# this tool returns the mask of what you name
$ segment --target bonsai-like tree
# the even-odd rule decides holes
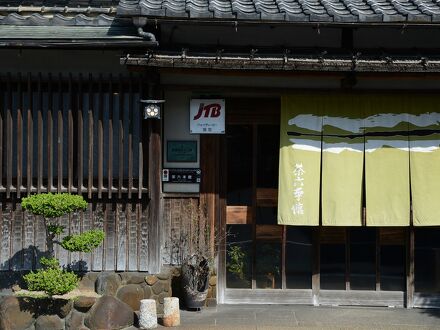
[[[72,252],[90,252],[101,244],[105,235],[102,230],[92,230],[84,232],[80,234],[65,236],[61,242],[56,240],[56,237],[63,233],[66,228],[59,223],[59,217],[87,208],[87,202],[79,195],[46,193],[33,195],[22,199],[22,208],[35,215],[43,216],[46,235],[46,244],[48,257],[43,257],[39,260],[43,268],[25,275],[24,279],[28,285],[28,289],[32,291],[44,291],[50,295],[67,293],[75,288],[78,282],[78,276],[74,273],[68,270],[62,269],[59,262],[54,255],[54,244],[59,244],[65,249]]]

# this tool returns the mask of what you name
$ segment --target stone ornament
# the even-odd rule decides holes
[[[179,302],[179,298],[173,297],[168,297],[164,298],[164,308],[163,325],[166,327],[172,327],[179,326],[180,324],[180,315]]]
[[[142,299],[140,302],[140,306],[139,325],[140,329],[153,329],[157,327],[157,322],[156,301],[153,299]]]

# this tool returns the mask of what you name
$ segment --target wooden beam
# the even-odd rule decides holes
[[[411,226],[407,228],[407,238],[406,261],[406,308],[410,309],[414,307],[414,269],[415,245],[414,228],[415,227]]]
[[[161,177],[162,155],[162,146],[161,141],[162,137],[161,122],[160,120],[148,120],[148,144],[149,148],[148,153],[148,172],[149,198],[150,219],[149,226],[149,240],[148,244],[149,248],[149,263],[150,267],[149,272],[154,273],[160,271],[161,255],[160,251],[161,243],[161,233],[160,229],[161,225]],[[155,86],[157,76],[153,73],[148,84],[148,93],[141,98],[154,98],[157,94]]]
[[[312,300],[314,306],[319,306],[320,280],[320,239],[321,235],[320,231],[321,227],[317,227],[312,229],[312,240],[313,244],[312,245],[313,249],[312,256]]]

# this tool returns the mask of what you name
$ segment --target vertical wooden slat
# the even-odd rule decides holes
[[[37,150],[37,193],[41,193],[43,186],[43,142],[44,144],[43,135],[43,111],[42,106],[43,108],[42,91],[42,76],[41,71],[38,75],[37,99],[37,137],[38,135]]]
[[[74,145],[74,129],[73,106],[73,82],[72,73],[69,73],[68,86],[68,160],[67,158],[68,164],[67,163],[68,171],[68,185],[67,189],[70,194],[72,192],[73,184],[73,180],[74,158],[75,154]]]
[[[101,203],[97,203],[93,214],[93,225],[94,229],[99,229],[103,230],[105,229],[103,224],[106,220],[105,218],[104,205],[106,204]],[[103,268],[103,251],[104,249],[102,245],[101,245],[92,252],[93,256],[93,263],[92,270],[95,271],[101,271]]]
[[[48,181],[47,185],[48,187],[48,191],[54,191],[53,180],[53,149],[53,92],[52,77],[49,72],[48,79],[48,99],[47,122],[47,155],[48,177]]]
[[[23,211],[23,255],[24,253],[23,260],[24,260],[23,267],[24,269],[28,270],[32,269],[34,258],[34,254],[35,240],[34,242],[35,234],[35,230],[34,226],[35,226],[34,216],[29,212]],[[17,209],[21,209],[21,205],[17,205]]]
[[[12,270],[23,270],[23,214],[20,209],[17,209],[17,205],[15,201],[10,205],[12,206],[11,213],[12,228],[11,235],[11,266]]]
[[[139,130],[138,153],[138,198],[140,199],[142,198],[143,178],[143,171],[144,173],[143,164],[144,153],[143,150],[143,133],[144,129],[143,121],[144,123],[143,117],[143,113],[142,111],[138,111],[138,120]],[[143,82],[141,76],[139,79],[139,85],[138,89],[139,93],[139,97],[140,99],[142,94],[143,88]]]
[[[21,194],[23,174],[23,114],[23,106],[22,83],[22,76],[19,72],[17,82],[17,96],[18,100],[17,107],[17,180],[16,184],[17,194],[17,198],[21,198]]]
[[[3,139],[5,131],[4,127],[5,113],[5,100],[7,99],[7,95],[5,98],[5,91],[1,89],[0,94],[0,188],[4,189],[4,185],[3,174],[4,176],[3,167],[3,159],[4,161],[3,154],[4,152]],[[2,78],[0,82],[1,84],[4,80]],[[1,263],[0,266],[1,268]]]
[[[138,211],[139,216],[140,220],[139,245],[140,245],[139,250],[139,271],[148,271],[148,264],[149,266],[148,257],[148,243],[149,239],[148,224],[148,209],[146,203],[138,203],[137,205],[139,210]]]
[[[164,199],[163,213],[162,222],[163,220],[162,233],[162,243],[161,247],[162,253],[162,260],[164,264],[173,264],[172,257],[172,237],[171,214],[171,206],[170,208],[171,201],[170,197]],[[148,210],[148,204],[144,203],[142,205],[142,220],[141,225],[144,220],[144,212]],[[145,235],[141,234],[141,244],[143,243],[142,240],[143,237],[148,240],[148,225],[145,229]],[[141,226],[142,231],[142,225]]]
[[[81,231],[84,232],[89,230],[92,229],[93,210],[93,206],[90,202],[86,211],[81,212]],[[83,263],[82,267],[82,271],[91,271],[92,267],[92,254],[90,253],[83,253],[82,252],[81,257]]]
[[[122,76],[119,74],[119,109],[118,132],[118,167],[119,171],[118,176],[118,198],[122,197],[123,180],[124,160],[124,124],[123,126],[124,111],[123,107],[124,103],[123,101],[124,97],[124,93]]]
[[[252,230],[253,242],[252,246],[253,251],[252,256],[253,254],[252,263],[252,289],[256,289],[256,255],[257,238],[256,233],[256,212],[257,208],[256,199],[257,172],[256,172],[258,159],[257,156],[258,150],[257,139],[258,135],[257,127],[258,127],[255,123],[252,127],[252,146],[250,146],[252,149],[252,210]]]
[[[281,256],[282,266],[282,274],[281,272],[282,278],[282,289],[286,289],[287,286],[286,281],[286,243],[287,231],[286,226],[283,226],[282,237],[282,249],[281,253],[282,257]]]
[[[104,155],[103,144],[104,143],[103,139],[104,135],[103,112],[104,112],[103,107],[103,82],[102,73],[99,76],[99,85],[98,108],[98,164],[98,198],[100,199],[102,198],[103,180],[103,159]]]
[[[62,192],[63,184],[63,135],[64,137],[63,130],[63,94],[62,77],[61,73],[59,74],[58,89],[57,124],[57,161],[58,181],[57,186],[59,194]]]
[[[80,212],[75,212],[71,214],[69,221],[70,221],[69,234],[72,235],[79,234],[81,231],[81,218],[80,220],[81,215]],[[77,271],[80,270],[80,253],[78,252],[71,252],[70,255],[70,264],[72,265],[72,269]]]
[[[27,175],[26,173],[27,179],[27,192],[28,196],[31,193],[33,185],[33,144],[34,146],[33,139],[33,99],[32,82],[32,78],[31,73],[28,73],[27,80],[27,96],[28,100],[27,121]]]
[[[130,204],[126,203],[125,214],[126,218],[125,227],[125,236],[126,234],[125,241],[125,248],[126,254],[125,258],[126,262],[125,265],[125,269],[128,270],[129,269],[130,253],[130,240],[129,242],[130,236]]]
[[[351,234],[349,229],[345,229],[345,263],[346,267],[345,272],[345,280],[346,290],[350,290],[350,272],[351,274],[350,267],[350,252],[351,254],[350,246],[351,248],[350,239],[350,234]]]
[[[10,195],[12,186],[12,170],[13,145],[12,141],[13,137],[12,116],[12,78],[10,73],[8,73],[7,78],[7,106],[6,104],[7,109],[6,120],[6,137],[5,141],[6,147],[6,177],[7,175],[6,184],[6,197],[10,199]]]
[[[415,247],[415,240],[414,227],[411,225],[407,230],[407,234],[406,265],[406,307],[410,309],[414,307],[414,278],[415,280],[414,273]]]
[[[10,266],[11,246],[10,247],[11,233],[10,229],[11,227],[11,213],[6,203],[3,198],[0,209],[0,226],[1,234],[0,247],[1,245],[0,254],[0,270],[9,270]]]
[[[138,220],[136,210],[135,203],[128,203],[129,215],[128,220],[129,218],[129,235],[128,239],[129,243],[129,265],[128,270],[133,271],[137,270],[138,262],[138,238],[137,240],[139,230],[138,225]]]
[[[380,291],[381,290],[380,283],[380,262],[381,264],[380,256],[381,252],[380,239],[380,229],[376,229],[376,291]]]
[[[56,249],[57,255],[55,256],[59,259],[61,266],[66,266],[70,264],[69,255],[70,253],[59,245],[57,243],[56,245]],[[59,235],[56,239],[60,241],[69,234],[70,230],[70,215],[64,215],[64,216],[58,218],[58,223],[66,229],[63,233]]]
[[[313,228],[312,240],[313,244],[312,243],[313,248],[312,259],[312,297],[314,306],[319,306],[320,278],[320,227],[316,227],[318,228]]]
[[[83,182],[83,156],[84,148],[83,125],[84,125],[83,118],[84,105],[83,98],[83,79],[80,73],[78,83],[78,88],[77,99],[78,97],[77,106],[78,104],[77,113],[77,151],[78,149],[77,158],[77,170],[78,180],[77,184],[78,194],[82,194]]]
[[[88,112],[88,199],[92,198],[93,178],[93,135],[94,137],[93,130],[93,125],[94,127],[93,118],[93,81],[92,74],[89,74],[89,84],[88,99],[89,103]]]
[[[217,290],[216,295],[218,303],[224,303],[224,292],[226,288],[226,244],[227,240],[226,223],[226,201],[225,197],[226,185],[226,174],[224,170],[226,167],[226,140],[225,136],[220,137],[219,148],[220,153],[219,166],[221,170],[219,172],[219,189],[218,212],[218,218],[216,223],[217,227],[217,232],[220,238],[218,253],[218,267]]]
[[[105,206],[106,210],[105,223],[105,230],[106,234],[104,252],[104,270],[115,270],[115,234],[116,236],[115,229],[115,217],[116,209],[114,203],[106,203]]]
[[[110,199],[112,198],[113,180],[113,109],[113,78],[111,74],[110,74],[108,79],[109,83],[108,92],[108,109],[109,113],[108,132],[108,173],[107,171],[108,181],[107,185],[108,187],[108,198]]]
[[[126,204],[117,203],[116,207],[117,225],[117,263],[116,267],[118,271],[123,271],[127,269],[126,265],[127,261],[126,255],[127,253],[127,238],[126,236],[127,232],[126,227],[127,219],[125,209],[126,211]]]
[[[34,264],[36,268],[42,267],[41,266],[39,260],[42,255],[45,250],[46,252],[46,236],[44,222],[44,218],[40,216],[37,216],[33,218],[35,230],[35,238],[34,236],[35,243],[36,253],[34,256],[35,259]]]
[[[133,122],[137,117],[134,116],[133,99],[133,78],[130,73],[129,88],[129,105],[128,109],[129,113],[129,121],[128,144],[128,197],[130,200],[132,196],[133,184],[133,128],[134,124]]]

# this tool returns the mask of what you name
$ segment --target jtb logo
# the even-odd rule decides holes
[[[209,104],[205,106],[202,102],[199,107],[198,113],[194,116],[193,120],[197,120],[202,117],[203,112],[204,114],[204,118],[208,117],[215,118],[220,116],[221,110],[221,105],[216,103],[210,104]]]

